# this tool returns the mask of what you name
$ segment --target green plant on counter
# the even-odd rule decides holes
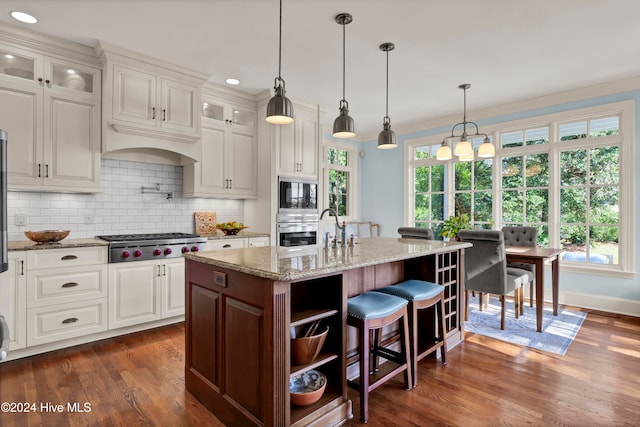
[[[440,235],[445,238],[456,239],[458,238],[458,232],[463,229],[470,229],[471,227],[470,218],[468,214],[464,213],[454,216],[452,216],[443,221],[443,225],[440,231]]]

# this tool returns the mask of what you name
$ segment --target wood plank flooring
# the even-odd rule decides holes
[[[446,367],[428,358],[419,363],[418,387],[411,391],[403,390],[401,375],[371,393],[369,426],[619,426],[640,426],[640,319],[585,310],[589,313],[577,336],[564,357],[519,347],[478,335],[467,334],[467,340],[449,352]],[[0,426],[219,426],[223,425],[184,389],[184,324],[178,324],[162,328],[0,364],[0,402],[37,403],[37,411],[28,413],[0,413]],[[355,416],[348,426],[359,425],[358,394],[350,390]],[[40,404],[64,405],[64,412],[44,412]],[[76,404],[86,412],[68,412],[67,403]]]

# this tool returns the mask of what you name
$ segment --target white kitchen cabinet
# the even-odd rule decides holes
[[[10,43],[0,43],[0,124],[9,136],[8,157],[8,185],[11,190],[70,192],[100,192],[100,165],[101,69],[90,65],[49,56],[36,49],[31,50]]]
[[[200,138],[201,114],[200,110],[201,86],[208,76],[100,42],[97,49],[104,67],[103,84],[103,152],[137,148],[153,148],[171,151],[199,160],[195,144]]]
[[[280,126],[280,136],[277,140],[277,175],[306,177],[314,179],[318,179],[318,159],[319,141],[320,137],[319,132],[319,123],[318,110],[309,108],[305,106],[294,104],[294,112],[295,116],[293,125]]]
[[[200,162],[184,165],[184,184],[183,193],[185,197],[248,198],[255,197],[257,193],[257,134],[256,121],[257,109],[255,104],[250,100],[240,98],[236,99],[229,95],[226,99],[222,96],[227,92],[214,93],[210,90],[203,96],[202,109],[202,138],[200,142],[201,150]]]
[[[49,249],[28,251],[26,256],[27,266],[26,306],[27,346],[34,346],[101,332],[107,331],[107,250],[105,246],[96,247]]]
[[[247,239],[239,237],[238,238],[234,238],[214,239],[208,240],[207,246],[207,250],[233,249],[242,248],[247,247]]]
[[[10,337],[9,350],[16,350],[26,347],[26,273],[25,268],[26,254],[22,251],[12,251],[8,253],[9,270],[0,274],[0,314],[4,316],[8,324]]]
[[[143,323],[184,314],[184,258],[176,258],[160,261],[145,261],[109,264],[109,330]]]
[[[248,238],[248,247],[263,247],[270,246],[270,238],[268,237],[250,237],[252,238]]]

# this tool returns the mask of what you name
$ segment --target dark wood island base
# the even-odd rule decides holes
[[[253,248],[207,252],[186,255],[186,355],[185,378],[186,388],[226,425],[276,426],[339,425],[352,418],[352,403],[347,397],[347,354],[358,344],[347,337],[347,297],[412,278],[428,280],[445,285],[446,327],[450,348],[461,341],[463,336],[461,310],[464,305],[463,261],[466,244],[406,239],[374,238],[348,248],[280,252],[274,248]],[[318,320],[330,330],[319,355],[308,365],[292,365],[290,349],[291,328],[311,323]],[[289,378],[311,369],[317,369],[327,376],[327,387],[319,401],[306,407],[298,407],[290,403]]]

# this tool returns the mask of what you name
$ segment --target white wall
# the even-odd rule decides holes
[[[244,202],[240,200],[206,199],[182,199],[183,171],[181,166],[155,164],[120,160],[102,159],[101,182],[102,194],[78,194],[23,192],[8,192],[8,222],[9,240],[26,240],[24,230],[71,229],[70,238],[82,238],[105,234],[175,232],[194,232],[194,221],[193,212],[198,211],[216,211],[218,222],[233,221],[243,221]],[[166,195],[156,194],[141,194],[141,188],[154,186],[158,182],[163,193],[173,192],[173,200],[167,200]],[[26,214],[26,226],[16,226],[16,213]],[[93,223],[86,223],[86,215],[93,217]]]

